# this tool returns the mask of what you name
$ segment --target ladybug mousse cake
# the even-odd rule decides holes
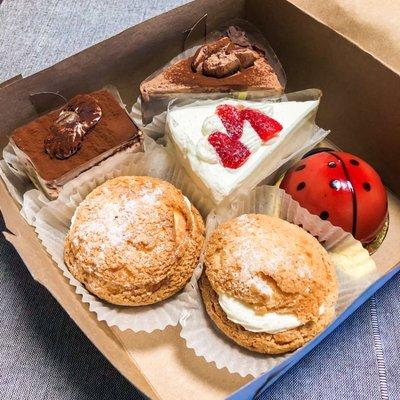
[[[388,211],[386,191],[378,174],[370,165],[358,157],[349,153],[336,151],[329,149],[321,148],[310,152],[301,160],[288,170],[279,186],[313,214],[319,215],[321,219],[328,220],[334,225],[342,227],[346,231],[351,233],[354,237],[365,245],[373,241],[384,226]]]

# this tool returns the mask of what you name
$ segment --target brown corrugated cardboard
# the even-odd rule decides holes
[[[138,93],[138,85],[141,80],[182,50],[183,32],[208,11],[209,30],[234,17],[246,17],[263,31],[286,69],[289,91],[317,86],[325,91],[318,121],[322,127],[332,129],[331,139],[340,147],[358,154],[374,165],[382,175],[385,182],[395,193],[400,194],[397,178],[400,174],[400,164],[397,159],[400,152],[400,114],[393,111],[400,102],[400,76],[393,70],[400,69],[392,55],[398,33],[372,24],[368,17],[371,13],[371,6],[359,11],[359,1],[336,0],[321,8],[315,2],[300,0],[285,1],[281,0],[227,0],[216,2],[212,0],[199,0],[147,21],[84,51],[46,70],[27,78],[10,82],[0,89],[0,142],[3,147],[12,130],[35,116],[35,110],[29,100],[29,94],[42,91],[58,91],[67,97],[79,92],[90,91],[111,83],[117,86],[127,104],[132,104]],[[176,326],[150,334],[118,331],[97,320],[52,262],[40,244],[33,230],[20,215],[16,206],[1,181],[0,186],[0,205],[9,232],[5,233],[6,237],[17,249],[35,279],[47,288],[88,337],[124,376],[150,397],[165,400],[183,398],[221,399],[251,380],[218,369],[186,348]],[[400,259],[398,244],[400,236],[400,201],[393,195],[389,195],[390,226],[386,240],[373,257],[381,271],[389,271]],[[356,25],[351,29],[341,21],[356,21]],[[387,1],[380,4],[380,14],[385,6],[392,7]],[[386,49],[378,44],[383,40],[390,42]],[[354,14],[349,3],[354,4]]]

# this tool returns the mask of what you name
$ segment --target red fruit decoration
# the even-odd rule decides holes
[[[346,231],[351,232],[355,238],[365,244],[371,243],[383,227],[388,213],[387,200],[387,193],[377,172],[367,163],[361,159],[349,153],[334,151],[330,149],[316,149],[307,154],[285,174],[280,186],[305,208],[313,214],[319,215],[321,219],[328,220],[334,225],[342,227]]]
[[[274,137],[283,129],[280,123],[258,110],[242,107],[238,107],[227,104],[224,104],[217,107],[216,113],[219,117],[227,132],[227,134],[218,131],[211,134],[208,139],[209,143],[213,146],[219,156],[224,167],[232,169],[236,169],[243,165],[251,155],[250,151],[240,140],[243,133],[244,122],[248,121],[259,136],[262,141],[266,142]]]
[[[243,165],[250,155],[250,152],[245,145],[244,145],[238,140],[231,139],[229,136],[221,132],[215,132],[210,135],[208,139],[210,144],[212,145],[220,158],[223,165],[227,168],[236,169]]]

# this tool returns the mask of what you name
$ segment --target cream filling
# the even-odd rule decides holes
[[[273,334],[290,330],[298,327],[303,324],[295,314],[290,313],[282,314],[284,313],[269,312],[262,314],[257,314],[253,308],[226,294],[219,294],[218,300],[221,307],[230,321],[240,325],[248,331],[255,332],[261,332]],[[325,306],[323,303],[319,309],[319,314],[322,315],[325,311]]]
[[[329,255],[332,262],[340,273],[343,272],[347,275],[351,276],[354,279],[359,279],[369,274],[373,273],[376,269],[376,264],[370,256],[367,250],[363,248],[360,242],[354,241],[352,237],[349,237],[342,241],[329,250]]]

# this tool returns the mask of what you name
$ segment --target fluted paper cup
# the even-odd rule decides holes
[[[301,226],[318,239],[328,252],[336,269],[339,283],[339,296],[335,311],[337,316],[343,312],[366,288],[378,278],[378,273],[374,262],[365,248],[348,233],[326,221],[322,220],[317,216],[311,214],[282,190],[273,186],[258,186],[249,195],[237,199],[227,208],[218,208],[212,211],[207,218],[206,233],[207,239],[219,224],[242,214],[257,213],[279,217],[287,221]],[[187,304],[180,320],[182,328],[181,337],[185,339],[187,347],[193,349],[198,356],[204,357],[207,362],[214,362],[218,368],[226,368],[232,373],[237,373],[244,377],[248,375],[256,376],[271,369],[292,355],[292,353],[277,356],[263,355],[251,352],[237,345],[218,330],[208,316],[204,308],[197,283],[185,293],[184,300]]]
[[[99,321],[105,321],[108,325],[117,327],[121,330],[131,329],[136,332],[141,331],[151,332],[155,330],[161,330],[170,325],[176,325],[186,304],[182,299],[187,291],[192,288],[199,272],[196,273],[192,283],[176,295],[162,302],[147,306],[135,307],[116,306],[99,299],[86,290],[85,286],[73,277],[66,266],[63,259],[64,241],[69,229],[72,216],[80,203],[91,191],[109,179],[119,176],[125,176],[144,175],[156,177],[170,182],[180,189],[205,216],[209,210],[205,205],[201,195],[182,170],[174,162],[162,146],[156,145],[151,139],[146,139],[146,152],[126,155],[121,154],[110,162],[95,167],[65,185],[57,200],[43,203],[39,190],[33,190],[25,195],[23,207],[23,211],[28,221],[32,223],[42,244],[78,294],[82,296],[82,301],[89,304],[89,309],[96,314]]]

